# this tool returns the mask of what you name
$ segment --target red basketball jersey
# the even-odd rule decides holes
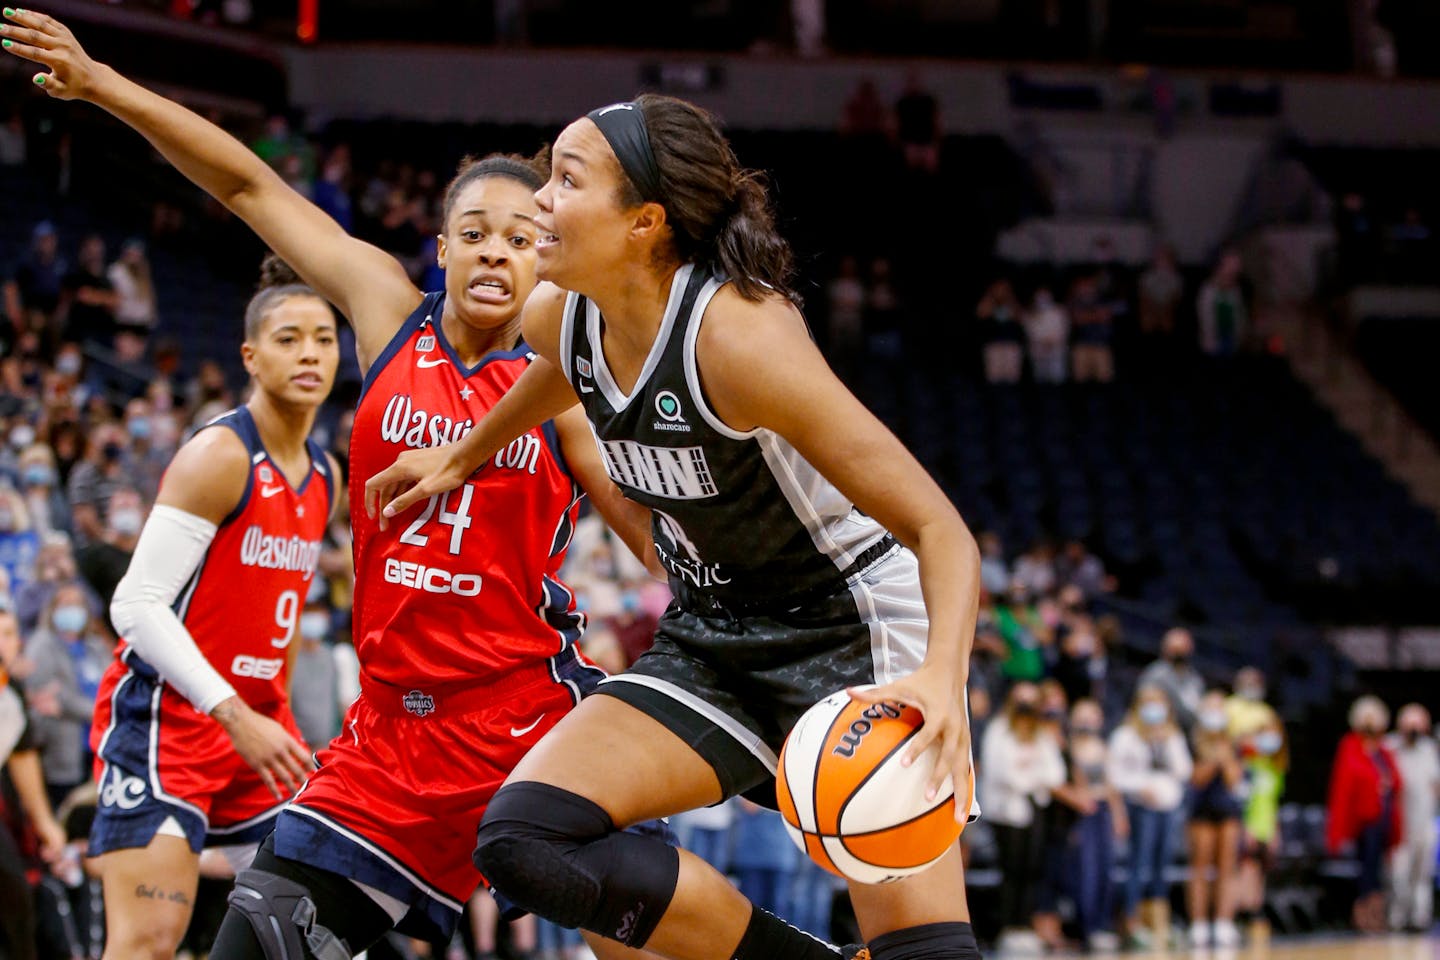
[[[520,436],[461,487],[416,505],[380,530],[362,509],[365,480],[391,465],[403,450],[445,445],[463,438],[527,368],[531,355],[527,346],[489,353],[473,368],[465,368],[440,329],[443,293],[428,294],[369,371],[356,414],[350,448],[350,487],[355,565],[354,639],[364,678],[393,686],[427,691],[446,684],[496,680],[521,665],[534,665],[571,647],[585,623],[557,574],[573,532],[581,491],[565,468],[552,423]]]
[[[287,652],[314,576],[334,496],[334,481],[324,452],[312,441],[306,441],[313,467],[298,487],[292,486],[266,452],[248,408],[241,406],[212,422],[206,429],[227,427],[239,434],[250,455],[250,472],[241,501],[220,526],[199,567],[176,600],[175,610],[205,657],[248,705],[261,710],[288,700]],[[131,669],[153,675],[153,671],[122,642],[111,670]]]

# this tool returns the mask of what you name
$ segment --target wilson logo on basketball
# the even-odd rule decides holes
[[[853,758],[864,738],[873,728],[873,722],[882,718],[899,719],[902,715],[903,705],[884,702],[867,707],[862,713],[861,717],[852,722],[847,733],[842,735],[840,743],[833,748],[832,753],[847,758]]]

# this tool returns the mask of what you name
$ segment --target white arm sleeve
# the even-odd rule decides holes
[[[201,712],[208,714],[215,706],[236,694],[233,688],[206,659],[173,609],[176,599],[201,562],[218,529],[214,523],[167,505],[155,505],[139,537],[129,568],[115,590],[110,609],[112,623],[138,654]]]

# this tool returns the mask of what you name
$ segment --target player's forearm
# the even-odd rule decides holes
[[[967,681],[978,611],[980,557],[976,542],[957,513],[930,522],[921,528],[916,546],[921,586],[929,622],[926,662],[952,670],[961,686]]]
[[[55,820],[46,792],[41,762],[37,751],[27,750],[14,753],[6,765],[22,808],[33,823],[38,824]]]
[[[184,107],[140,86],[107,66],[100,66],[104,81],[96,84],[93,102],[139,132],[179,171],[198,186],[228,206],[232,205],[245,193],[278,178],[263,161],[233,136]]]

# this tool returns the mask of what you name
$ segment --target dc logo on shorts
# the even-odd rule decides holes
[[[136,808],[144,799],[146,786],[138,776],[122,776],[118,769],[111,767],[111,778],[100,791],[100,802],[102,806],[115,807],[125,810]]]
[[[410,713],[422,718],[431,713],[435,712],[435,702],[433,696],[425,694],[418,690],[412,690],[403,697],[403,707]]]

